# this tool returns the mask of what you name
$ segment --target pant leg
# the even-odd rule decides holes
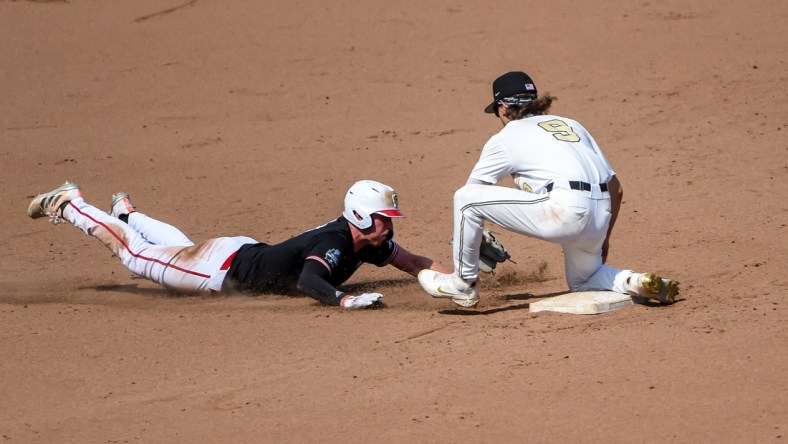
[[[191,247],[154,245],[146,240],[142,235],[127,224],[86,203],[81,197],[70,202],[63,211],[64,217],[75,226],[87,234],[95,237],[111,250],[131,272],[149,279],[166,287],[182,291],[195,292],[218,290],[222,284],[216,278],[225,276],[220,269],[231,255],[250,238],[216,238]]]
[[[568,191],[556,190],[549,194],[535,194],[516,189],[489,185],[472,184],[463,186],[454,195],[454,226],[453,253],[455,272],[467,281],[475,281],[478,277],[478,268],[479,248],[485,221],[490,221],[510,231],[559,244],[583,230],[588,220],[588,210],[580,205]]]
[[[609,290],[623,292],[623,287],[620,289],[616,289],[615,278],[622,271],[614,267],[602,264],[601,251],[589,251],[574,245],[562,245],[565,262],[565,275],[568,286],[571,291]]]
[[[632,270],[622,270],[602,263],[602,248],[612,215],[610,211],[610,199],[588,199],[588,205],[590,212],[590,219],[584,230],[575,238],[567,241],[562,244],[565,262],[565,274],[567,283],[571,291],[582,291],[605,290],[626,293],[624,283],[627,277],[632,274]]]
[[[567,282],[571,291],[579,292],[584,291],[605,290],[628,294],[625,285],[627,278],[633,274],[633,270],[624,270],[608,265],[602,264],[600,260],[600,265],[592,275],[583,281],[581,275],[573,275],[573,279],[570,280],[569,273],[567,273]]]
[[[140,212],[136,211],[128,214],[128,225],[143,236],[149,242],[153,244],[165,246],[193,246],[194,244],[186,235],[177,228],[173,226],[155,219]]]

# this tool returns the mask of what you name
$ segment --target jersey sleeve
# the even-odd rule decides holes
[[[332,274],[344,255],[352,254],[352,244],[348,244],[344,239],[338,236],[322,236],[319,241],[306,251],[302,270],[297,282],[297,288],[308,295],[328,305],[338,305],[343,294],[330,281]]]
[[[304,264],[301,273],[297,282],[297,288],[304,293],[313,298],[325,304],[329,305],[338,306],[343,295],[343,293],[333,286],[328,280],[330,272],[321,261],[313,260],[307,260]]]
[[[489,139],[483,148],[479,159],[470,174],[469,178],[487,183],[494,184],[503,178],[509,176],[512,172],[512,163],[508,154],[501,143],[501,139],[496,135]]]

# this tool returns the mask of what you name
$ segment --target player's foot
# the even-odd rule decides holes
[[[48,216],[53,224],[60,224],[63,216],[62,209],[72,200],[81,196],[80,187],[76,184],[67,181],[57,188],[49,192],[40,194],[33,198],[28,208],[27,213],[30,218],[36,219]]]
[[[420,283],[424,290],[436,298],[449,298],[457,305],[466,308],[472,308],[476,306],[480,300],[474,283],[468,283],[454,273],[450,274],[446,274],[431,270],[426,269],[419,272],[418,277]]]
[[[111,200],[110,209],[107,213],[111,216],[118,218],[123,215],[128,215],[136,210],[135,206],[131,203],[130,198],[128,194],[124,192],[120,192],[113,195]]]
[[[655,299],[664,304],[672,304],[679,293],[679,282],[673,280],[661,278],[657,275],[653,273],[633,273],[627,280],[627,289],[629,294],[651,299]]]

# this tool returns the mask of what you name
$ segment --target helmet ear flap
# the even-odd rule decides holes
[[[363,206],[356,202],[352,199],[346,199],[345,208],[343,215],[348,221],[359,229],[364,230],[372,226],[372,221],[371,214],[367,214],[364,210]]]

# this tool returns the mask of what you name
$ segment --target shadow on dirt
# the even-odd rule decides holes
[[[341,290],[351,294],[356,294],[384,289],[390,287],[415,287],[419,284],[411,277],[402,277],[404,278],[386,279],[364,281],[341,285]]]
[[[175,298],[198,297],[202,295],[196,293],[185,293],[161,287],[153,287],[149,288],[145,287],[141,287],[137,284],[111,284],[109,285],[98,285],[78,287],[79,290],[93,290],[97,292],[116,292],[155,297]]]
[[[529,303],[523,303],[519,304],[509,305],[499,307],[495,307],[484,310],[458,309],[443,310],[439,311],[440,314],[464,316],[469,316],[488,315],[502,312],[518,310],[525,310],[529,309],[530,305]],[[531,293],[524,293],[500,296],[497,298],[506,301],[518,301],[538,298],[539,299],[555,296],[566,293],[562,291],[563,292],[554,292],[540,295],[536,295]]]

